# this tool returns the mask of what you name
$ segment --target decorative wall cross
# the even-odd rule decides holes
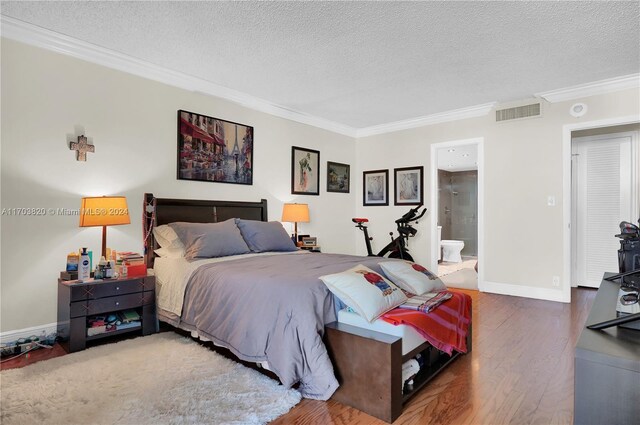
[[[87,143],[87,138],[83,135],[78,136],[78,142],[70,142],[70,150],[75,150],[77,154],[76,158],[78,162],[79,161],[86,161],[86,153],[89,152],[94,153],[95,149],[94,145]]]

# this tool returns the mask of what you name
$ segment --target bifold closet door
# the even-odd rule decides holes
[[[578,286],[599,287],[604,272],[618,272],[617,251],[619,247],[619,239],[615,237],[619,230],[619,222],[624,221],[633,221],[632,192],[634,184],[632,180],[633,152],[631,135],[605,135],[579,138],[574,139],[572,147],[574,176],[573,180],[574,200],[574,225],[575,275]]]

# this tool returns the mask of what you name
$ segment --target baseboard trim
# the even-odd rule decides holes
[[[52,322],[54,323],[45,324],[37,326],[21,329],[3,332],[0,333],[0,344],[8,344],[22,338],[27,338],[32,336],[36,336],[42,339],[43,337],[57,332],[57,322]]]
[[[484,281],[481,287],[481,291],[497,294],[515,296],[566,303],[570,303],[570,299],[567,299],[564,293],[559,289],[552,289],[519,285],[501,283]]]

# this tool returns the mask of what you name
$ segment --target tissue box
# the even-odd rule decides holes
[[[145,264],[138,264],[134,265],[131,265],[127,266],[127,277],[136,277],[147,276],[147,268]]]

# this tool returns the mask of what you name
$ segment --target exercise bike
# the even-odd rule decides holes
[[[352,218],[352,222],[356,223],[356,227],[364,232],[364,236],[367,250],[369,256],[397,258],[413,261],[413,257],[409,254],[407,246],[409,238],[415,236],[418,230],[411,226],[412,221],[417,223],[420,218],[423,217],[428,208],[424,208],[421,213],[417,213],[422,206],[421,204],[414,208],[395,221],[397,226],[398,236],[394,238],[393,232],[389,232],[392,241],[376,254],[372,253],[371,240],[374,239],[368,235],[368,228],[363,224],[369,221],[367,218]]]

